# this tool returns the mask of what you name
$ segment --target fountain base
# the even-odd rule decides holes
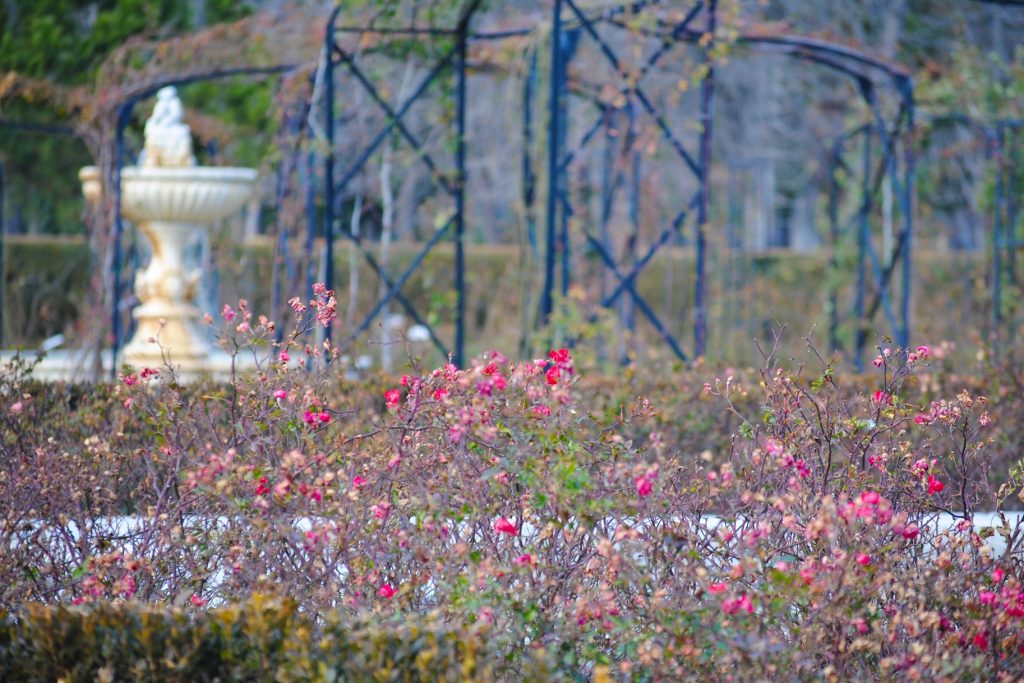
[[[205,335],[199,324],[200,310],[189,304],[176,304],[164,301],[151,301],[136,308],[132,313],[138,324],[136,333],[123,350],[124,363],[134,368],[157,367],[169,361],[184,367],[197,367],[202,365],[209,356],[213,347],[205,339]]]
[[[8,350],[0,351],[0,367],[8,365],[16,356],[29,364],[38,361],[31,374],[32,378],[48,382],[87,382],[110,379],[113,354],[108,349],[101,351],[98,368],[94,358],[79,351],[63,350],[50,351],[44,354],[36,350],[20,351]],[[190,359],[180,362],[173,356],[171,362],[177,382],[189,384],[201,381],[228,382],[235,375],[254,370],[255,363],[251,354],[240,354],[232,360],[231,356],[219,348],[213,347],[202,360]],[[126,353],[119,355],[118,366],[128,366],[123,370],[136,372],[145,367],[151,367],[160,371],[162,376],[167,376],[167,363],[159,358],[144,357],[144,363],[137,365],[129,361]]]

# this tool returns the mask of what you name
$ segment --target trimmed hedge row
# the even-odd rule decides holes
[[[749,340],[755,337],[765,339],[779,321],[800,335],[813,329],[820,340],[827,330],[827,272],[824,253],[806,254],[781,251],[735,257],[715,253],[709,266],[709,339],[713,340],[709,356],[736,364],[760,361]],[[74,336],[80,305],[85,297],[90,265],[87,244],[76,238],[8,237],[4,245],[4,345],[35,345],[44,337],[61,332]],[[983,254],[921,253],[917,257],[913,321],[916,341],[934,343],[942,339],[956,342],[970,360],[978,343],[986,337],[990,316]],[[525,285],[517,247],[472,245],[467,248],[467,334],[470,356],[490,348],[515,349],[519,343]],[[682,340],[689,340],[692,315],[693,253],[683,249],[666,249],[643,270],[636,287],[653,309]],[[272,245],[264,241],[217,250],[220,285],[217,298],[224,303],[246,297],[257,312],[270,313]],[[436,324],[443,339],[453,337],[445,322],[454,319],[451,286],[453,255],[449,245],[438,245],[402,290],[420,313]],[[360,257],[360,286],[357,321],[372,308],[380,291],[379,280]],[[574,276],[580,281],[614,283],[595,258],[583,258]],[[390,271],[400,273],[416,255],[420,245],[396,244],[391,247]],[[342,293],[340,310],[346,310],[349,256],[343,244],[336,257],[336,282]],[[835,276],[842,295],[841,309],[848,310],[852,293],[852,272]],[[853,322],[844,323],[840,335],[852,339]],[[879,330],[888,327],[880,315]],[[638,315],[641,331],[647,323]],[[396,301],[392,310],[403,312]]]
[[[203,611],[165,610],[130,604],[102,603],[88,610],[31,604],[19,615],[0,615],[0,679],[7,681],[181,681],[485,681],[508,678],[536,681],[569,680],[547,651],[529,648],[515,657],[515,671],[507,671],[503,656],[489,648],[486,628],[458,628],[444,624],[437,615],[404,617],[400,622],[393,617],[381,623],[355,622],[330,614],[319,624],[299,613],[293,603],[273,601],[257,596],[251,603]]]
[[[44,238],[3,236],[3,261],[0,268],[2,275],[3,344],[7,347],[22,345],[32,346],[49,335],[71,332],[86,300],[88,280],[91,264],[88,246],[81,238],[55,237]]]

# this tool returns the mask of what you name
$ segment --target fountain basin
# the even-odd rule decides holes
[[[140,223],[154,221],[178,223],[209,224],[241,209],[252,195],[258,175],[257,169],[226,167],[125,167],[121,173],[122,213],[127,219]],[[102,195],[100,170],[93,165],[80,169],[79,176],[87,200],[96,202]]]

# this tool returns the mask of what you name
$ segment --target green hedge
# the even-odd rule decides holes
[[[87,286],[91,265],[88,245],[79,237],[19,237],[5,236],[3,246],[2,292],[3,322],[3,341],[5,346],[33,345],[48,336],[58,333],[72,333],[87,295]]]
[[[487,629],[448,627],[437,616],[416,616],[379,623],[330,615],[318,621],[298,613],[294,605],[257,598],[251,604],[210,610],[162,610],[134,605],[105,603],[86,609],[30,605],[18,615],[0,615],[0,679],[7,681],[182,681],[486,681],[500,679],[548,681],[568,679],[546,651],[529,648],[508,658],[488,647]]]
[[[852,310],[853,271],[828,276],[824,254],[781,251],[733,256],[715,252],[710,256],[708,289],[709,357],[734,363],[759,362],[750,339],[768,337],[771,329],[784,322],[795,335],[813,334],[823,342],[827,333],[828,282],[830,277],[841,292],[840,310],[846,315]],[[50,334],[63,332],[73,339],[90,267],[88,248],[80,238],[8,238],[5,245],[4,294],[4,345],[34,345]],[[983,254],[920,253],[916,258],[912,324],[915,342],[954,341],[972,357],[975,346],[987,336],[991,317]],[[520,340],[523,315],[523,295],[528,287],[536,297],[539,280],[524,275],[516,247],[474,245],[467,248],[467,336],[470,355],[491,348],[514,350]],[[638,279],[636,288],[687,348],[691,345],[693,303],[693,255],[689,250],[669,248],[651,262]],[[224,303],[247,297],[255,311],[270,312],[273,246],[263,240],[254,244],[216,249],[220,281],[218,299]],[[447,244],[436,247],[402,289],[404,295],[436,328],[442,339],[453,339],[452,249]],[[603,277],[603,291],[609,292],[615,281],[592,254],[580,253],[574,278],[595,284],[588,298],[595,299]],[[360,286],[356,323],[371,309],[381,291],[379,281],[360,256]],[[348,305],[349,259],[348,244],[341,244],[336,259],[336,282],[343,319]],[[395,275],[403,271],[418,251],[420,245],[396,244],[391,249],[390,270]],[[855,332],[853,320],[843,323],[839,333],[848,346]],[[639,328],[651,341],[657,337],[638,311]],[[889,330],[881,312],[876,319],[879,331]],[[296,293],[289,290],[280,292],[285,300]],[[404,312],[396,300],[391,310]],[[1010,292],[1007,301],[1014,301],[1018,294]]]

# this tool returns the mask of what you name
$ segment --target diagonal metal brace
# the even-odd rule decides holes
[[[364,149],[362,153],[349,167],[341,179],[335,186],[335,192],[341,192],[373,155],[379,147],[416,101],[423,95],[427,88],[452,61],[458,49],[458,44],[448,51],[429,73],[422,80],[413,93],[401,106],[378,133]]]
[[[606,246],[588,231],[584,230],[584,235],[590,245],[594,247],[605,264],[619,282],[616,292],[627,291],[631,298],[663,339],[672,349],[675,354],[683,361],[688,359],[674,338],[661,322],[657,315],[642,296],[636,291],[634,280],[637,271],[632,273],[632,277],[628,278],[621,272],[614,258],[608,251]],[[559,191],[559,199],[566,211],[572,212],[571,204],[563,191]]]
[[[437,181],[448,194],[454,195],[455,190],[447,176],[442,172],[429,154],[425,151],[421,142],[408,128],[401,119],[404,114],[399,114],[380,96],[379,92],[356,63],[353,56],[335,43],[335,50],[353,74],[380,109],[385,113],[398,129],[401,134],[418,153],[420,158]]]
[[[674,43],[685,31],[688,25],[697,15],[703,6],[703,2],[698,2],[691,10],[682,21],[677,24],[670,35],[662,39],[662,45],[647,58],[638,75],[635,84],[622,87],[619,91],[619,96],[627,96],[638,88],[640,83]],[[565,171],[575,158],[588,144],[603,124],[608,106],[602,107],[602,113],[587,131],[576,148],[566,154],[559,168],[560,173]],[[697,171],[688,162],[691,170]]]
[[[372,310],[349,336],[346,342],[351,343],[361,334],[366,331],[384,307],[393,299],[399,296],[401,289],[412,275],[420,266],[426,256],[448,231],[455,221],[454,214],[447,221],[431,238],[423,247],[399,278],[390,284],[387,292],[378,301]],[[435,342],[443,354],[447,354],[447,350],[434,338]]]
[[[632,91],[645,110],[653,119],[664,136],[694,174],[698,177],[702,175],[698,165],[671,130],[659,110],[653,104],[637,83],[632,87]],[[595,29],[592,23],[579,9],[573,0],[566,0],[567,4],[581,22],[583,28],[600,47],[601,51],[620,75],[624,75],[620,60],[614,51]]]
[[[668,241],[673,235],[678,234],[680,228],[685,221],[689,213],[695,206],[699,200],[699,191],[693,197],[687,207],[679,213],[668,228],[664,229],[650,246],[644,256],[635,262],[632,268],[625,276],[625,280],[616,286],[614,290],[603,299],[602,305],[609,306],[619,297],[626,286],[626,281],[632,283],[635,279],[648,264],[656,254]]]
[[[447,355],[448,351],[435,333],[432,326],[423,320],[414,306],[399,289],[394,296],[416,323],[426,328],[433,343],[442,355]],[[347,232],[348,237],[360,251],[364,259],[378,277],[389,289],[394,287],[394,283],[386,271],[379,263],[374,255],[363,246],[361,238]]]
[[[671,334],[665,327],[646,301],[636,290],[632,281],[628,281],[619,269],[614,259],[605,246],[588,231],[584,230],[584,234],[588,242],[597,252],[608,268],[626,289],[630,293],[630,297],[656,330],[659,334],[681,361],[686,361],[687,357]]]

